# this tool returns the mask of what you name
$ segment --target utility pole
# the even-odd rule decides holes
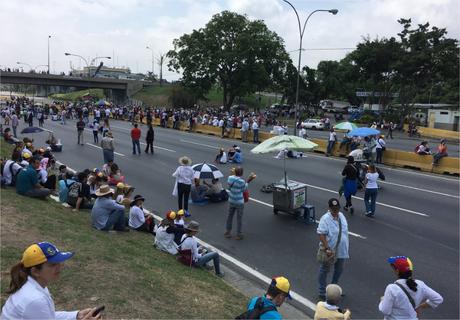
[[[159,58],[157,60],[158,63],[160,68],[159,81],[160,79],[160,86],[162,86],[162,71],[165,55],[165,54],[160,53]]]
[[[48,35],[48,65],[47,63],[48,69],[48,74],[50,74],[50,41],[51,35]]]

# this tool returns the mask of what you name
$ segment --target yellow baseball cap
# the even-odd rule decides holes
[[[176,217],[176,212],[172,211],[168,211],[166,214],[166,218],[170,220],[174,220]]]
[[[185,213],[186,212],[182,209],[181,209],[177,211],[177,215],[179,216],[183,216]]]
[[[61,252],[52,244],[48,242],[41,242],[39,243],[33,244],[24,251],[23,256],[21,261],[25,268],[29,268],[41,264],[45,262],[56,263],[60,263],[72,257],[75,254],[71,252]]]
[[[271,282],[270,286],[274,287],[286,294],[289,299],[291,299],[290,293],[290,284],[287,278],[286,278],[282,276],[280,276],[272,278],[272,282]]]
[[[26,152],[25,151],[22,155],[22,158],[27,159],[31,158],[32,156],[30,153]]]

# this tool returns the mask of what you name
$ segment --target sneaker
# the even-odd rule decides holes
[[[234,238],[237,240],[242,240],[243,239],[243,235],[241,234],[238,235]]]
[[[367,217],[372,217],[372,212],[368,212],[364,215]]]
[[[226,231],[224,234],[225,237],[227,238],[231,238],[231,232],[230,231]]]

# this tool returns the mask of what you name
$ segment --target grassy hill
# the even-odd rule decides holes
[[[85,210],[75,213],[52,200],[38,200],[17,195],[14,188],[1,188],[1,253],[1,305],[5,303],[7,296],[5,292],[8,287],[10,267],[19,261],[25,248],[34,242],[49,241],[57,245],[58,249],[76,252],[75,256],[67,262],[58,282],[52,284],[49,288],[56,305],[56,310],[76,310],[88,307],[106,306],[105,319],[121,318],[128,319],[229,319],[242,312],[247,301],[245,296],[208,270],[187,267],[176,261],[175,257],[153,248],[153,235],[133,231],[125,233],[112,233],[97,231],[90,226],[90,211]],[[11,152],[11,145],[1,143],[1,157],[9,156]]]

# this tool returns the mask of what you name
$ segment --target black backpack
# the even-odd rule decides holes
[[[75,206],[78,198],[81,191],[82,185],[80,182],[74,182],[68,186],[68,190],[67,203],[73,206]],[[68,184],[65,181],[66,185]]]
[[[270,311],[275,311],[278,309],[274,306],[270,306],[264,307],[264,303],[262,297],[259,297],[256,302],[253,309],[247,311],[237,316],[235,319],[260,319],[260,316]]]

